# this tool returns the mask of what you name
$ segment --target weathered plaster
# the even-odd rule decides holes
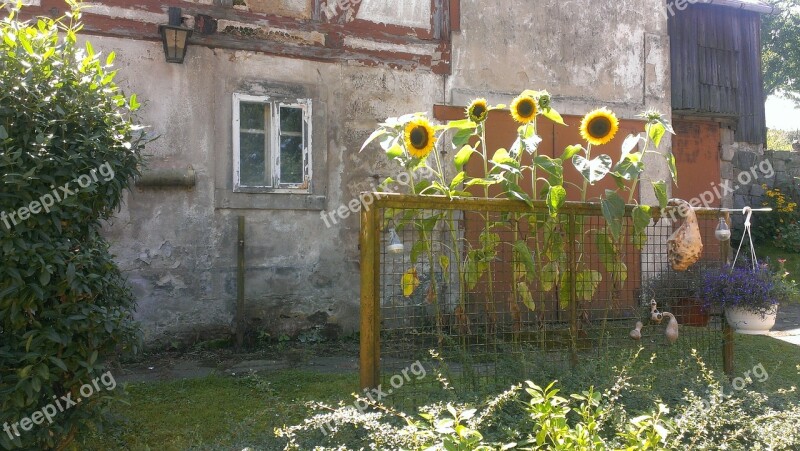
[[[236,216],[246,217],[246,315],[252,326],[281,334],[330,323],[347,333],[358,328],[359,283],[358,216],[353,214],[328,228],[319,214],[346,204],[387,176],[396,176],[399,169],[374,148],[359,154],[360,145],[381,119],[414,111],[430,111],[435,103],[467,104],[476,95],[487,96],[491,103],[507,103],[524,88],[549,89],[563,114],[580,114],[604,104],[613,108],[621,118],[631,118],[648,108],[670,111],[666,20],[660,13],[647,14],[647,7],[662,7],[657,0],[592,3],[584,1],[511,1],[489,8],[485,2],[466,0],[462,2],[461,32],[453,34],[453,75],[440,75],[423,64],[415,69],[396,70],[392,64],[368,68],[362,59],[334,60],[304,59],[191,44],[185,64],[165,64],[160,43],[111,37],[92,37],[96,49],[116,51],[123,86],[143,99],[142,119],[159,138],[147,147],[151,168],[194,167],[198,181],[193,188],[135,188],[126,198],[125,206],[106,229],[118,261],[130,280],[139,301],[138,315],[150,340],[165,336],[196,336],[202,330],[231,332],[236,294]],[[289,85],[313,99],[313,146],[314,178],[310,195],[248,194],[231,192],[231,93],[251,89],[276,89]],[[375,52],[416,53],[416,59],[442,51],[435,41],[389,38],[374,40],[359,36],[339,36],[340,45]],[[359,20],[381,21],[387,6],[365,0],[359,11]],[[648,162],[648,177],[665,180],[667,167],[657,159]],[[655,203],[650,190],[643,190],[642,202]],[[415,10],[406,15],[421,26],[422,20]],[[388,26],[400,24],[394,15],[384,17]],[[402,4],[413,9],[430,0]],[[316,27],[298,28],[314,34]]]

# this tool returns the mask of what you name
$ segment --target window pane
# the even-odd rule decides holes
[[[303,183],[303,146],[302,137],[285,136],[281,138],[280,143],[281,147],[280,160],[280,183]]]
[[[240,129],[247,129],[264,130],[265,108],[269,107],[267,104],[247,102],[240,102]]]
[[[270,186],[269,175],[266,169],[265,146],[265,135],[260,133],[248,133],[242,132],[240,136],[240,184],[243,186]]]
[[[302,109],[295,107],[281,107],[280,112],[281,132],[291,132],[302,133]]]

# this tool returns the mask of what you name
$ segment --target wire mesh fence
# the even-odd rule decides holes
[[[709,366],[723,366],[724,323],[719,312],[706,311],[692,295],[692,288],[703,267],[719,265],[727,259],[728,248],[713,238],[720,211],[709,209],[696,210],[704,247],[701,261],[685,272],[673,271],[667,261],[667,242],[679,223],[662,217],[656,208],[643,236],[634,231],[629,208],[617,236],[607,225],[599,204],[567,203],[555,219],[543,203],[526,204],[502,199],[460,199],[383,195],[362,212],[361,248],[362,267],[361,382],[363,387],[381,386],[391,394],[403,379],[403,390],[388,398],[394,404],[419,404],[445,378],[456,392],[483,393],[508,387],[536,374],[554,377],[587,365],[611,365],[640,347],[684,359],[694,348]],[[673,313],[679,325],[679,338],[673,344],[667,339],[668,317],[659,324],[650,321],[652,301],[659,311]],[[426,378],[398,378],[415,361],[426,367]],[[632,339],[639,320],[638,339]]]

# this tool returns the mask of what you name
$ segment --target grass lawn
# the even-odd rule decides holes
[[[128,384],[129,405],[118,405],[110,412],[115,424],[105,430],[85,439],[78,445],[79,449],[94,450],[128,449],[133,450],[240,450],[248,446],[261,450],[277,450],[283,447],[274,435],[274,428],[301,422],[308,412],[304,403],[314,400],[332,403],[350,398],[350,394],[358,389],[358,380],[355,374],[325,374],[287,370],[254,377],[213,376],[197,379]]]
[[[258,450],[280,450],[283,444],[273,434],[275,427],[300,423],[309,412],[304,403],[311,400],[332,403],[340,401],[351,402],[350,394],[358,389],[358,374],[325,374],[294,370],[286,370],[244,377],[214,376],[198,379],[128,384],[130,405],[117,405],[110,411],[114,422],[110,428],[79,440],[78,448],[90,450],[124,449],[137,450],[185,450],[189,449],[216,450],[240,450],[248,446]],[[800,402],[800,394],[796,391],[786,394],[780,392],[800,383],[797,366],[800,362],[800,347],[767,337],[736,335],[736,347],[735,376],[742,376],[760,363],[769,375],[764,383],[756,380],[747,388],[769,395],[777,405]],[[650,367],[646,356],[636,366],[635,372],[647,372]],[[585,387],[601,382],[597,380],[580,381]],[[680,393],[674,393],[670,398],[679,399]],[[674,391],[679,391],[680,384],[677,380]]]

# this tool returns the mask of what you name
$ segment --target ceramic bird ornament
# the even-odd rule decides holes
[[[679,209],[685,216],[683,224],[676,230],[672,234],[667,240],[668,252],[668,260],[675,271],[684,271],[700,259],[703,247],[701,236],[696,216],[690,204],[684,200],[680,199],[671,199],[669,203],[684,203]]]

